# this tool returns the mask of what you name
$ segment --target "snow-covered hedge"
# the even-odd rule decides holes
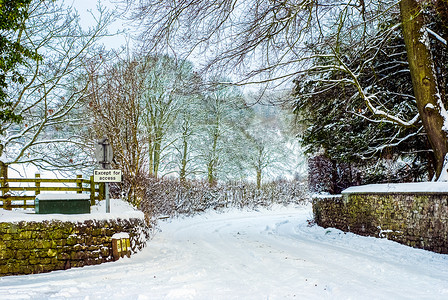
[[[267,207],[273,204],[283,204],[296,203],[308,200],[308,194],[306,190],[306,184],[295,181],[276,181],[264,185],[258,190],[255,184],[243,182],[220,184],[210,186],[207,182],[199,181],[189,181],[183,183],[176,179],[167,179],[159,180],[152,178],[147,181],[144,197],[139,206],[148,218],[152,218],[162,216],[172,216],[180,214],[193,214],[204,211],[211,208],[216,209],[227,207],[231,207],[244,208],[242,207],[254,208],[258,206],[263,206]]]

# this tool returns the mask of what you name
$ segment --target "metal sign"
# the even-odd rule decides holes
[[[109,142],[108,138],[104,138],[99,140],[96,145],[95,148],[95,156],[97,160],[101,165],[105,169],[109,167],[113,159],[113,152],[112,147]]]
[[[94,170],[94,182],[121,182],[122,180],[122,171],[118,169],[96,169],[98,170]]]

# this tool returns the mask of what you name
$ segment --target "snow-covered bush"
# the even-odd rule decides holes
[[[308,159],[308,188],[311,193],[320,193],[339,194],[343,190],[351,186],[380,183],[390,183],[413,182],[424,181],[425,169],[425,165],[418,160],[402,159],[397,158],[393,159],[378,159],[374,164],[367,162],[354,163],[342,162],[338,162],[323,155],[318,155]]]
[[[274,204],[279,204],[300,203],[308,200],[308,194],[306,190],[306,184],[296,181],[276,181],[262,185],[258,190],[255,183],[241,182],[233,182],[216,184],[211,186],[206,181],[190,181],[182,182],[177,179],[160,179],[150,178],[146,181],[145,190],[145,194],[140,203],[140,208],[145,214],[147,218],[151,219],[163,216],[175,216],[181,214],[192,215],[210,209],[219,209],[227,207],[248,208],[255,208],[258,206],[268,207]]]
[[[347,163],[335,162],[337,161],[331,159],[324,155],[318,155],[308,159],[308,187],[311,193],[323,193],[338,194],[344,189],[354,185],[358,185],[362,182],[360,180],[361,174],[359,168],[355,168],[351,164]]]

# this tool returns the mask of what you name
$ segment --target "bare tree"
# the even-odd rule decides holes
[[[280,107],[256,105],[251,108],[254,112],[249,124],[237,128],[244,134],[244,139],[241,143],[241,147],[242,159],[249,168],[253,178],[255,174],[257,188],[261,188],[263,180],[267,177],[273,177],[280,176],[280,173],[287,173],[288,171],[294,173],[298,171],[299,156],[298,151],[294,151],[293,144],[298,144],[296,139],[289,129],[289,125],[286,120],[286,115],[291,111],[283,111]]]
[[[135,5],[128,1],[129,5],[134,8],[132,18],[140,21],[144,24],[142,37],[146,44],[146,49],[165,51],[172,51],[179,55],[200,55],[200,61],[206,69],[212,66],[217,69],[233,72],[237,69],[243,72],[247,79],[251,78],[265,82],[273,78],[281,79],[294,76],[298,70],[296,66],[302,56],[300,49],[304,47],[301,41],[306,41],[308,37],[303,34],[311,30],[314,1],[275,1],[245,0],[183,1],[170,0],[162,2],[147,0]],[[267,74],[267,77],[256,77],[261,74]]]
[[[238,164],[241,160],[237,159],[241,145],[237,129],[238,124],[243,125],[246,121],[246,113],[244,97],[240,90],[236,87],[216,84],[214,88],[206,92],[203,99],[203,103],[201,111],[203,115],[201,139],[199,143],[195,146],[200,153],[200,159],[204,167],[203,171],[206,175],[207,180],[211,185],[216,184],[217,180],[235,177],[239,174],[235,169],[239,169]]]
[[[87,149],[85,142],[80,139],[77,131],[69,128],[82,124],[85,120],[77,110],[84,102],[88,93],[88,81],[85,77],[86,66],[90,60],[100,52],[95,43],[106,34],[106,28],[111,16],[100,7],[98,19],[94,26],[85,31],[79,26],[79,18],[70,7],[66,7],[62,4],[50,1],[33,1],[28,8],[28,17],[21,33],[18,37],[23,45],[32,50],[36,55],[40,55],[41,59],[29,62],[21,71],[25,78],[25,82],[12,82],[8,92],[14,113],[23,117],[23,121],[19,124],[8,122],[1,122],[0,127],[1,136],[0,145],[1,164],[5,166],[18,163],[31,163],[43,168],[57,168],[62,166],[76,168],[86,165],[90,160],[89,155],[78,155]]]
[[[177,142],[179,129],[174,126],[180,114],[191,99],[193,89],[190,81],[194,75],[191,66],[188,62],[179,63],[172,58],[164,56],[160,57],[133,55],[128,54],[126,58],[119,57],[109,63],[98,72],[94,65],[90,73],[90,105],[93,116],[91,127],[93,134],[96,138],[107,136],[111,142],[115,155],[114,162],[115,166],[123,170],[125,184],[123,189],[131,203],[138,204],[143,194],[141,181],[150,176],[158,178],[160,172],[166,174],[167,163],[164,163],[166,156],[171,155],[173,146]],[[190,130],[188,126],[183,129],[182,135],[185,143]],[[185,81],[190,84],[186,86]]]
[[[100,73],[94,67],[90,73],[90,110],[93,115],[91,129],[95,138],[108,137],[114,151],[114,166],[122,169],[124,177],[124,185],[123,190],[131,203],[138,205],[143,193],[139,188],[141,185],[140,181],[147,175],[147,138],[144,128],[144,118],[142,113],[145,108],[142,98],[142,93],[144,89],[145,67],[137,60],[129,59],[119,59],[102,68]]]
[[[144,81],[144,87],[142,98],[144,105],[143,113],[148,141],[149,171],[151,175],[157,177],[162,166],[164,170],[170,165],[162,162],[167,149],[173,146],[177,138],[175,134],[169,134],[173,132],[173,127],[180,113],[186,106],[193,93],[196,79],[192,68],[192,64],[187,61],[178,61],[172,57],[164,56],[158,57],[146,57],[144,62],[146,71]],[[188,128],[184,128],[184,139],[188,134]]]
[[[172,168],[175,172],[177,172],[181,181],[186,181],[187,177],[195,176],[200,173],[199,152],[195,148],[199,140],[202,140],[203,119],[202,110],[202,102],[203,96],[201,92],[198,90],[193,93],[183,105],[174,125],[175,131],[175,141],[170,150],[171,154],[169,158],[173,163]]]
[[[155,1],[148,0],[138,2],[133,18],[140,19],[145,25],[145,31],[142,37],[155,49],[163,47],[176,50],[187,49],[187,53],[208,52],[207,68],[214,66],[226,70],[239,68],[244,71],[245,77],[241,83],[254,82],[272,82],[281,83],[313,68],[317,72],[337,70],[346,74],[336,84],[352,85],[355,90],[352,96],[363,100],[364,108],[372,114],[375,120],[382,120],[405,127],[417,127],[421,121],[429,140],[436,159],[435,168],[437,177],[441,180],[446,180],[444,165],[448,144],[445,122],[447,115],[443,104],[446,100],[435,74],[434,64],[432,60],[429,39],[432,37],[446,43],[440,34],[430,30],[424,16],[425,11],[431,10],[436,14],[442,14],[437,0],[437,10],[432,10],[432,2],[411,0],[396,1],[392,0],[380,0],[368,2],[356,0],[317,2],[318,1],[230,0],[200,1]],[[355,49],[367,48],[375,30],[386,19],[392,22],[388,31],[402,30],[405,41],[418,111],[413,117],[405,118],[390,111],[377,96],[377,91],[362,85],[359,75],[362,68],[368,65],[369,59],[358,69],[351,69],[349,63],[341,50],[344,45],[351,45]],[[402,23],[393,24],[393,13],[397,13],[401,18]],[[316,60],[326,61],[318,67],[309,63]],[[318,44],[323,50],[317,53],[313,51]],[[381,43],[377,43],[377,53],[381,52]],[[414,62],[419,66],[424,68],[413,67]]]

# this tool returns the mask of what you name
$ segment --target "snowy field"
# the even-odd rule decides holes
[[[311,206],[289,206],[257,211],[245,211],[233,210],[223,213],[210,212],[199,216],[164,221],[160,226],[161,230],[142,252],[116,262],[99,265],[35,275],[4,277],[0,278],[0,299],[448,299],[448,256],[408,247],[390,241],[347,234],[335,229],[324,229],[317,226],[309,227],[307,220],[311,218]]]

